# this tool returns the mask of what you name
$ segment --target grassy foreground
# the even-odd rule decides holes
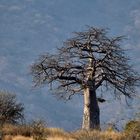
[[[140,140],[140,134],[135,132],[136,131],[126,132],[116,132],[112,130],[100,131],[83,131],[81,130],[73,132],[66,132],[62,129],[58,128],[44,128],[41,126],[36,126],[35,128],[28,126],[21,126],[5,125],[3,129],[3,135],[4,133],[3,140]]]

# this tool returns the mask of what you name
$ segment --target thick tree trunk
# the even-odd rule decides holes
[[[100,128],[100,113],[98,103],[96,96],[96,94],[95,90],[89,88],[85,88],[84,91],[84,109],[82,129],[88,130],[97,129],[99,130]]]

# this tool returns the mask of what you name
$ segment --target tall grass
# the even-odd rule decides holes
[[[125,135],[124,134],[112,131],[113,132],[107,131],[102,131],[104,132],[98,131],[77,131],[79,132],[74,132],[73,134],[73,138],[77,139],[75,140],[125,140],[124,137],[125,139]]]
[[[41,139],[39,136],[38,139],[39,140],[40,140],[43,138],[43,140],[140,140],[138,136],[137,138],[137,134],[133,131],[132,135],[131,132],[129,134],[124,131],[125,132],[116,132],[112,130],[113,131],[85,131],[81,130],[73,132],[66,132],[62,129],[58,128],[44,128],[43,131],[43,137],[41,135]],[[6,135],[4,139],[5,140],[36,140],[36,138],[34,136],[35,131],[33,131],[33,127],[21,126],[6,125],[3,130],[4,134]],[[38,129],[38,127],[36,127],[37,129],[35,130],[41,130],[42,132],[42,126],[41,129]],[[37,134],[40,131],[36,131]]]

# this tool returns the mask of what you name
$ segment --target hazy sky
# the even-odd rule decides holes
[[[68,130],[80,128],[82,116],[82,105],[81,98],[77,97],[68,103],[61,101],[57,101],[54,97],[49,95],[46,88],[38,89],[33,89],[29,68],[33,61],[37,59],[39,55],[47,51],[54,52],[56,47],[61,46],[63,41],[72,36],[72,32],[85,30],[87,25],[96,27],[109,28],[109,35],[126,35],[127,39],[123,43],[123,47],[129,49],[129,55],[136,69],[140,72],[140,0],[0,0],[0,89],[9,91],[17,94],[19,100],[25,104],[27,118],[42,118],[46,120],[50,126],[62,127]],[[125,112],[126,117],[129,118],[134,115],[135,111],[140,107],[140,104],[135,102],[135,109],[134,113],[130,108],[126,113],[124,110],[125,109],[118,105],[118,111],[114,112],[112,107],[113,101],[111,101],[101,106],[102,123],[111,121],[114,116],[116,120],[122,117]],[[108,115],[112,110],[112,115],[108,116]]]

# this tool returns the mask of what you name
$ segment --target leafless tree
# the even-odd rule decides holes
[[[19,122],[20,119],[21,121],[24,117],[23,112],[24,109],[23,104],[17,102],[16,99],[16,95],[14,94],[9,93],[1,91],[0,92],[0,124],[1,126],[6,123],[10,123],[14,124]]]
[[[114,95],[119,96],[122,94],[128,97],[132,97],[135,93],[135,87],[139,85],[139,75],[134,71],[132,67],[129,63],[129,58],[125,54],[125,50],[121,48],[120,44],[124,36],[114,37],[108,37],[106,29],[101,29],[90,27],[86,31],[82,32],[75,32],[75,36],[73,38],[69,39],[65,42],[61,48],[58,48],[56,54],[51,54],[47,53],[43,55],[32,65],[31,69],[33,77],[33,81],[35,84],[37,86],[45,84],[51,84],[52,87],[59,89],[56,94],[61,97],[68,99],[71,99],[71,95],[79,94],[83,95],[84,99],[84,106],[83,121],[82,128],[87,130],[92,129],[100,129],[100,113],[98,103],[98,101],[102,102],[106,101],[101,98],[97,98],[97,90],[101,87],[109,89],[114,89]]]

